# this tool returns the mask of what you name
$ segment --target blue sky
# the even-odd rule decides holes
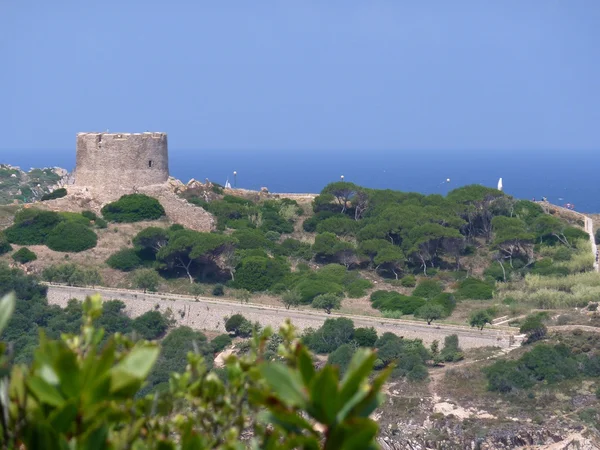
[[[0,150],[73,148],[77,131],[168,131],[171,148],[307,150],[382,149],[413,150],[600,150],[600,0],[409,1],[297,0],[284,1],[96,0],[88,1],[0,0]]]

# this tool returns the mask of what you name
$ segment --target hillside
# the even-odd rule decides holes
[[[168,220],[159,202],[142,194],[126,196],[95,211],[56,211],[53,200],[1,210],[5,216],[15,215],[0,234],[0,258],[5,264],[0,280],[21,279],[20,270],[49,282],[75,286],[99,286],[126,289],[121,302],[107,304],[109,317],[100,320],[111,332],[132,333],[163,341],[166,347],[181,333],[202,332],[203,354],[212,364],[215,354],[209,341],[220,333],[234,340],[232,352],[244,355],[253,329],[271,323],[257,314],[243,317],[244,307],[202,320],[203,302],[230,301],[279,309],[282,314],[291,309],[319,314],[321,322],[302,330],[302,341],[315,355],[315,365],[320,368],[328,361],[344,370],[359,347],[377,349],[376,374],[397,363],[385,388],[388,400],[376,415],[389,448],[406,448],[407,443],[444,449],[486,444],[482,448],[506,448],[563,441],[573,434],[582,441],[598,438],[597,421],[600,405],[595,393],[600,386],[598,346],[600,275],[594,271],[589,237],[576,216],[562,217],[535,203],[515,199],[495,189],[475,185],[462,187],[443,196],[367,189],[347,182],[330,183],[315,199],[285,197],[264,192],[234,191],[196,182],[180,190],[180,197],[214,215],[215,232],[197,232]],[[20,361],[29,361],[36,344],[37,327],[50,328],[53,336],[76,330],[82,307],[62,300],[51,306],[39,298],[34,316],[25,313],[7,328]],[[463,345],[451,332],[434,334],[426,330],[437,327],[475,332],[491,328],[500,336],[522,335],[524,345]],[[143,392],[160,392],[168,380],[168,370],[184,370],[180,353],[178,363],[160,363]],[[360,325],[360,315],[389,321],[391,330]],[[563,357],[565,370],[558,377],[544,361]],[[421,334],[403,333],[403,324],[418,324]],[[157,292],[161,300],[146,300],[145,291]],[[0,292],[29,283],[24,281],[3,286]],[[520,378],[509,370],[523,373],[525,365],[531,372]],[[195,330],[182,330],[188,322]]]
[[[56,187],[67,183],[69,178],[68,172],[64,169],[58,167],[38,169],[33,168],[26,172],[19,167],[15,167],[5,164],[0,164],[0,205],[11,203],[16,201],[20,203],[30,203],[40,200],[43,195],[49,193]]]

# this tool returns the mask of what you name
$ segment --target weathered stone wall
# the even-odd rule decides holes
[[[321,313],[299,310],[285,310],[266,306],[219,301],[203,298],[196,301],[193,298],[168,294],[146,294],[139,292],[122,290],[81,288],[49,285],[47,298],[49,303],[65,307],[71,298],[82,300],[89,295],[100,293],[104,299],[121,299],[126,305],[125,312],[132,318],[154,309],[164,312],[170,307],[179,326],[184,325],[195,329],[225,332],[224,325],[226,318],[238,313],[242,314],[252,322],[258,321],[262,326],[270,326],[277,329],[288,317],[298,329],[319,328],[327,317]],[[371,318],[359,316],[345,316],[352,319],[357,327],[375,327],[378,333],[391,332],[411,339],[418,338],[429,344],[434,340],[443,341],[445,337],[451,334],[458,334],[461,347],[466,348],[489,346],[507,347],[520,344],[512,339],[514,331],[487,329],[482,331],[449,325],[437,326],[433,325],[429,326],[421,322],[405,321],[397,321],[380,318]],[[339,314],[331,314],[332,318],[339,317]]]
[[[77,138],[77,149],[75,175],[75,185],[104,189],[116,188],[121,189],[130,189],[145,186],[165,183],[169,177],[168,152],[167,137],[166,133],[78,133]]]

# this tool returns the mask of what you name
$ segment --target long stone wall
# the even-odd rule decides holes
[[[170,308],[178,324],[188,326],[195,329],[225,332],[224,325],[226,318],[237,313],[243,314],[247,319],[253,322],[257,321],[264,326],[270,326],[277,329],[288,317],[298,329],[319,328],[327,318],[333,318],[343,316],[339,314],[328,315],[302,310],[285,310],[266,306],[211,300],[204,297],[196,301],[192,298],[181,296],[164,295],[122,290],[81,288],[52,285],[48,287],[48,303],[65,307],[71,298],[82,300],[87,296],[98,292],[106,299],[121,299],[126,305],[126,313],[131,317],[136,317],[148,311],[155,310],[163,312]],[[508,347],[517,344],[511,331],[488,329],[482,331],[456,326],[445,325],[441,326],[428,326],[422,322],[410,321],[394,321],[389,319],[371,318],[363,316],[344,316],[352,319],[357,327],[374,327],[379,333],[390,332],[412,339],[419,338],[429,345],[434,339],[442,342],[445,337],[451,334],[458,334],[461,347],[466,348],[489,346]]]

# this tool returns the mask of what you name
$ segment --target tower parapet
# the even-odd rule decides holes
[[[165,183],[169,177],[167,133],[157,132],[132,133],[81,133],[77,133],[75,180],[75,185],[84,186],[101,189],[128,189]]]

